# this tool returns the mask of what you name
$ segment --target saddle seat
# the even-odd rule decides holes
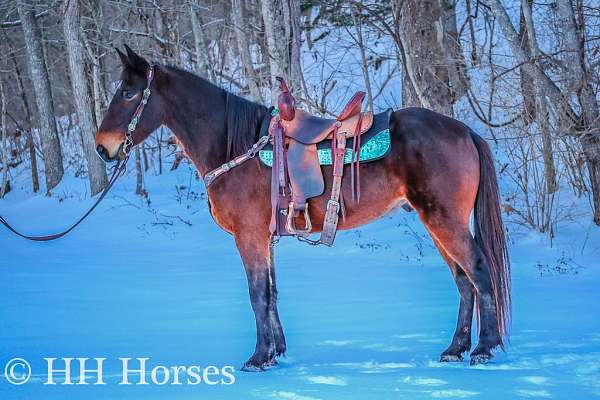
[[[307,145],[314,144],[333,139],[333,130],[338,123],[338,132],[344,132],[347,138],[354,137],[359,119],[361,119],[361,125],[360,134],[367,132],[370,128],[373,122],[373,115],[370,111],[361,113],[359,108],[357,113],[349,116],[342,120],[338,119],[331,119],[318,117],[308,113],[300,109],[296,109],[295,116],[291,121],[281,120],[282,128],[283,126],[285,136]]]

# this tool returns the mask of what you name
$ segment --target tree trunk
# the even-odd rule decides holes
[[[252,55],[250,49],[250,43],[248,39],[249,35],[246,31],[246,26],[244,22],[244,0],[232,0],[232,10],[231,8],[232,21],[238,49],[244,73],[244,78],[246,79],[252,98],[257,101],[262,102],[262,96],[260,89],[259,81],[253,65]]]
[[[398,34],[402,43],[403,51],[402,55],[404,68],[402,90],[403,106],[421,106],[429,108],[449,116],[453,116],[452,99],[446,54],[440,43],[445,44],[445,40],[438,40],[438,36],[444,37],[443,27],[440,21],[445,19],[445,14],[439,0],[397,0],[399,11],[397,25],[399,29]]]
[[[535,88],[534,81],[534,76],[531,76],[523,66],[520,66],[519,69],[521,92],[524,101],[523,108],[523,119],[526,125],[528,125],[535,120],[536,116]],[[522,50],[530,58],[530,50],[527,25],[525,20],[524,7],[520,7],[519,40]],[[530,8],[534,0],[527,0]]]
[[[190,18],[194,40],[194,46],[196,63],[196,71],[199,75],[208,79],[213,82],[214,80],[213,72],[209,65],[208,52],[205,35],[203,30],[202,21],[198,15],[196,9],[199,1],[195,0],[190,3]]]
[[[464,57],[458,31],[456,17],[456,0],[439,0],[441,8],[440,16],[436,25],[436,30],[438,42],[438,46],[445,57],[445,62],[451,87],[452,99],[453,104],[459,99],[466,94],[469,86],[469,80],[466,71],[466,61]]]
[[[279,92],[276,76],[284,77],[292,91],[298,94],[304,86],[301,63],[301,30],[300,20],[301,14],[300,5],[297,0],[260,0],[268,52],[272,101],[275,103]],[[298,100],[303,97],[299,95]]]
[[[289,44],[290,64],[289,68],[290,88],[297,94],[299,94],[302,87],[303,76],[301,60],[301,39],[302,31],[300,23],[301,10],[300,9],[300,2],[296,0],[287,0],[288,5],[287,10],[289,12],[288,21],[284,21],[284,24],[289,25]]]
[[[285,53],[286,44],[284,39],[285,37],[285,31],[281,29],[281,25],[279,22],[283,19],[281,3],[279,2],[287,0],[260,0],[261,4],[267,44],[270,75],[271,101],[274,105],[277,100],[278,92],[278,84],[276,77],[280,76],[289,80],[289,76],[287,76],[286,71],[289,70],[289,58]]]
[[[556,192],[558,188],[553,151],[552,134],[549,121],[549,115],[546,97],[542,87],[539,76],[535,76],[533,80],[535,84],[534,92],[536,97],[535,105],[537,105],[536,116],[539,123],[542,135],[542,148],[544,167],[544,176],[546,187],[546,193],[551,194]],[[533,63],[538,65],[541,53],[539,48],[534,27],[531,8],[532,0],[522,0],[522,15],[525,23],[527,35],[527,42],[529,45],[529,53],[533,58]]]
[[[369,68],[367,61],[365,48],[363,36],[363,28],[362,21],[360,18],[360,14],[357,15],[353,13],[352,17],[355,28],[356,39],[355,40],[357,44],[361,58],[361,64],[365,86],[367,91],[368,107],[371,112],[374,108],[373,97],[370,79],[370,75]]]
[[[143,186],[143,172],[141,158],[141,154],[139,146],[136,146],[134,150],[135,157],[136,177],[136,194],[145,197],[146,193]]]
[[[37,158],[34,138],[32,132],[32,125],[31,111],[25,90],[21,70],[13,54],[10,58],[15,71],[16,81],[21,100],[22,100],[24,116],[26,123],[26,129],[22,129],[26,135],[27,141],[27,146],[29,151],[31,167],[32,189],[34,193],[39,192],[39,180],[37,164]],[[14,47],[8,35],[4,35],[7,43],[11,52],[14,51]]]
[[[54,113],[54,108],[48,74],[43,50],[41,32],[37,24],[34,9],[19,0],[17,7],[25,39],[28,57],[28,62],[31,78],[33,82],[40,126],[39,134],[41,143],[41,149],[45,167],[46,189],[48,193],[59,183],[63,175],[62,154]]]
[[[592,198],[594,210],[593,220],[596,225],[600,225],[600,141],[597,135],[588,134],[583,136],[579,139],[584,153],[590,179],[592,190]]]
[[[8,152],[9,154],[8,144],[7,123],[6,118],[7,112],[6,108],[7,104],[4,89],[4,85],[1,79],[0,82],[0,122],[2,153],[2,182],[0,186],[0,198],[3,198],[8,191],[9,183],[8,175],[9,171],[9,163]]]
[[[88,175],[92,195],[99,193],[105,188],[108,182],[105,165],[96,154],[94,136],[97,129],[95,125],[90,106],[92,102],[88,89],[87,81],[84,70],[85,64],[83,53],[82,39],[79,34],[80,30],[79,0],[70,0],[65,3],[63,18],[63,27],[67,50],[69,67],[74,101],[86,159],[88,168]]]
[[[536,78],[537,85],[540,85],[545,94],[558,114],[559,120],[576,120],[577,116],[566,100],[558,86],[540,69],[530,62],[528,55],[521,46],[519,36],[512,23],[505,8],[502,4],[501,0],[489,0],[489,5],[518,63],[520,63],[527,73]]]

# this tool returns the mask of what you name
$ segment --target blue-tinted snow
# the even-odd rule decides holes
[[[279,308],[288,343],[288,354],[276,368],[264,373],[235,373],[235,385],[121,386],[119,357],[150,357],[149,365],[241,366],[254,348],[254,323],[244,275],[232,238],[213,223],[201,194],[204,187],[192,179],[193,187],[175,190],[175,186],[188,186],[192,172],[185,164],[176,172],[147,178],[151,203],[148,207],[135,195],[132,175],[117,184],[114,191],[92,216],[70,236],[52,243],[29,243],[1,229],[2,254],[0,288],[0,370],[11,357],[23,357],[32,363],[34,377],[24,386],[13,386],[0,378],[1,399],[155,399],[263,399],[308,400],[322,399],[551,398],[586,399],[600,395],[600,231],[584,218],[561,229],[551,248],[549,240],[511,228],[513,275],[514,323],[510,346],[489,365],[470,367],[467,361],[456,364],[438,364],[439,353],[449,344],[456,321],[458,295],[448,270],[413,213],[398,212],[361,229],[339,233],[334,249],[314,248],[290,239],[281,241],[276,250]],[[34,233],[46,233],[65,226],[87,208],[92,200],[85,198],[85,181],[69,178],[51,196],[26,196],[17,190],[0,203],[0,213],[21,229]],[[45,386],[45,357],[105,357],[105,386]]]

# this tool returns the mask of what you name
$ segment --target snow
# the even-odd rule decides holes
[[[254,349],[255,329],[243,269],[231,237],[215,225],[208,212],[202,184],[192,179],[192,170],[184,164],[178,171],[149,177],[146,182],[151,205],[134,195],[135,176],[126,176],[87,221],[66,237],[53,243],[29,243],[1,228],[2,258],[0,341],[0,374],[7,361],[18,356],[30,361],[34,375],[26,385],[15,386],[0,378],[1,399],[45,398],[209,399],[282,399],[286,400],[347,399],[576,398],[587,399],[600,395],[599,253],[600,231],[585,219],[564,225],[551,244],[548,239],[511,226],[514,314],[513,334],[507,353],[500,352],[491,364],[471,368],[467,362],[440,365],[438,357],[452,339],[459,297],[449,272],[414,213],[398,212],[357,230],[339,233],[334,248],[314,248],[290,239],[281,241],[276,249],[279,308],[288,343],[288,353],[279,366],[264,373],[244,373],[237,370]],[[51,197],[25,196],[17,190],[0,201],[0,214],[25,231],[42,235],[64,227],[90,206],[83,179],[67,178]],[[117,385],[122,378],[119,357],[149,357],[149,366],[235,366],[234,385]],[[45,386],[46,357],[105,357],[105,385]]]

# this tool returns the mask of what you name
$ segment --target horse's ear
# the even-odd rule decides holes
[[[148,62],[142,57],[133,51],[129,46],[125,44],[124,46],[126,50],[128,59],[132,68],[136,71],[141,73],[141,74],[145,75],[150,66]]]
[[[131,67],[131,65],[130,61],[126,55],[117,48],[115,48],[116,51],[118,55],[123,66],[123,67],[128,68],[126,67]]]

